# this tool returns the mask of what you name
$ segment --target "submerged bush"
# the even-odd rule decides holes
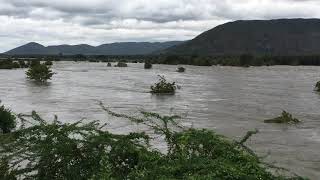
[[[54,74],[50,68],[50,67],[44,64],[34,64],[33,66],[32,64],[26,72],[27,78],[33,80],[37,82],[43,83],[50,79]]]
[[[144,68],[147,69],[151,69],[152,67],[152,63],[148,61],[146,61],[144,65]]]
[[[116,117],[128,119],[132,122],[148,127],[164,139],[168,149],[166,153],[159,151],[148,142],[152,138],[144,132],[138,133],[133,132],[126,135],[113,134],[105,130],[106,125],[96,121],[85,123],[81,121],[73,123],[60,123],[56,116],[53,122],[42,119],[35,111],[30,115],[18,115],[24,125],[15,132],[0,136],[0,157],[6,164],[0,167],[2,174],[28,179],[91,179],[95,180],[106,179],[236,179],[240,180],[245,179],[278,180],[293,179],[285,176],[277,176],[270,173],[267,168],[268,164],[262,162],[244,143],[252,134],[248,133],[240,142],[230,140],[209,130],[190,129],[182,127],[176,122],[180,116],[163,116],[157,113],[143,112],[138,116],[134,117],[116,113],[100,104],[107,113]],[[293,177],[297,179],[304,179],[299,177]],[[21,166],[21,162],[27,164]]]
[[[19,62],[15,61],[13,61],[9,59],[5,60],[0,60],[0,69],[14,69],[21,68],[25,68],[24,66],[19,63],[20,61]]]
[[[268,123],[298,123],[301,121],[295,118],[293,118],[293,116],[289,113],[285,111],[283,111],[281,116],[271,119],[266,120],[263,122]]]
[[[115,67],[127,67],[128,65],[124,62],[118,62],[116,66],[115,64]]]
[[[4,133],[9,133],[15,128],[16,124],[15,119],[16,121],[16,117],[13,114],[10,109],[5,108],[3,104],[1,107],[0,105],[0,128],[3,134]]]
[[[159,82],[155,83],[155,85],[153,85],[149,88],[151,88],[151,93],[162,94],[171,94],[175,93],[176,88],[177,88],[175,84],[175,82],[169,83],[171,82],[167,82],[167,81],[164,77],[159,75]]]
[[[45,61],[45,63],[44,64],[48,66],[52,66],[53,64],[53,62],[51,61]]]
[[[177,72],[185,72],[185,68],[183,67],[178,67]]]
[[[28,66],[25,62],[24,60],[19,60],[18,62],[21,68],[27,68]]]
[[[316,84],[315,89],[316,91],[320,92],[320,82],[319,80]]]

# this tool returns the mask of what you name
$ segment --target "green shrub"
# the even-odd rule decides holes
[[[115,67],[127,67],[128,65],[124,62],[118,62],[116,66],[115,64]]]
[[[185,68],[183,67],[178,67],[177,72],[185,72]]]
[[[14,67],[16,66],[12,60],[8,59],[6,60],[0,60],[0,69],[9,69],[20,68],[18,67]]]
[[[27,68],[28,66],[25,62],[24,60],[20,60],[18,61],[20,68]]]
[[[176,87],[175,82],[169,83],[171,82],[167,82],[167,81],[164,77],[159,75],[159,82],[155,83],[155,85],[153,85],[149,88],[151,88],[151,93],[160,94],[173,94],[175,93]]]
[[[266,120],[263,122],[268,123],[298,123],[301,121],[295,118],[293,118],[293,116],[289,113],[285,111],[283,111],[281,116],[271,119]]]
[[[320,82],[319,80],[316,84],[315,89],[316,91],[320,92]]]
[[[14,129],[16,125],[16,121],[15,123],[16,118],[13,114],[10,109],[5,108],[3,104],[1,107],[0,105],[0,128],[3,134],[4,133],[10,133],[12,129]]]
[[[111,67],[112,66],[110,62],[108,62],[107,65],[107,67]]]
[[[144,69],[151,69],[152,67],[152,63],[148,61],[146,61],[144,65]]]
[[[33,80],[37,82],[43,83],[50,79],[54,74],[48,66],[44,64],[39,64],[35,65],[31,65],[27,71],[26,72],[27,78]]]
[[[53,62],[51,61],[45,61],[45,63],[44,64],[48,66],[52,66],[53,64]]]
[[[240,56],[240,66],[247,67],[249,67],[252,63],[253,65],[254,57],[254,56],[250,54],[244,54]]]

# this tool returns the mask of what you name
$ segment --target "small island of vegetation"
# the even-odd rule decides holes
[[[127,63],[123,62],[118,62],[116,66],[115,64],[115,67],[127,67],[128,66]]]
[[[160,76],[159,74],[159,81],[150,87],[151,89],[151,93],[156,94],[174,94],[176,90],[176,86],[175,82],[170,83],[169,81],[168,83],[164,76]]]
[[[315,86],[315,91],[320,92],[320,81],[318,81]]]
[[[265,123],[277,123],[281,124],[282,123],[287,124],[294,123],[292,124],[300,123],[301,121],[293,117],[292,114],[289,113],[285,111],[283,111],[281,115],[282,116],[277,117],[272,119],[264,120]]]
[[[152,63],[150,61],[146,61],[144,65],[144,68],[147,69],[151,69],[152,67]]]
[[[42,63],[34,61],[33,64],[31,64],[29,68],[26,72],[27,78],[31,80],[33,80],[40,83],[44,83],[48,81],[47,80],[51,79],[51,77],[56,73],[52,72],[52,71],[49,66],[48,66],[44,63]]]
[[[183,67],[178,67],[177,70],[177,72],[185,72],[185,68]]]

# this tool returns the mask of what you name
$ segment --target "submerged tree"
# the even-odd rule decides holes
[[[27,78],[33,80],[37,82],[43,83],[50,79],[56,73],[52,72],[52,71],[49,66],[40,63],[40,64],[31,65],[27,71],[26,72]]]
[[[178,67],[177,72],[185,72],[185,68],[183,67]]]
[[[16,121],[16,118],[14,114],[12,113],[10,109],[5,108],[5,106],[3,105],[1,106],[0,107],[0,128],[3,134],[4,133],[9,133],[15,128],[16,124],[15,119]]]
[[[52,66],[53,64],[53,62],[49,60],[50,61],[45,61],[45,63],[44,64],[48,66]]]
[[[118,62],[116,66],[115,64],[115,67],[127,67],[128,65],[124,62]]]
[[[271,119],[266,120],[263,122],[268,123],[300,123],[301,121],[295,118],[289,113],[285,111],[283,111],[281,115],[281,116]]]
[[[319,80],[316,84],[315,89],[316,91],[320,92],[320,82]]]
[[[151,89],[151,93],[160,94],[174,94],[176,90],[177,86],[176,86],[175,82],[170,83],[169,81],[168,83],[164,76],[160,76],[159,74],[159,82],[156,83],[150,87]]]
[[[150,61],[146,61],[144,65],[144,68],[147,69],[151,69],[152,67],[152,63]]]

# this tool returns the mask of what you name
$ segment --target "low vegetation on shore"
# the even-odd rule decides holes
[[[148,127],[156,134],[164,139],[164,143],[167,148],[166,152],[162,152],[153,147],[150,141],[152,137],[146,132],[132,132],[125,135],[114,134],[106,130],[107,124],[103,124],[99,121],[86,122],[80,121],[73,123],[61,123],[56,116],[52,122],[41,118],[34,110],[30,115],[18,114],[21,126],[10,133],[0,134],[0,179],[44,179],[91,179],[95,180],[106,179],[240,179],[283,180],[299,180],[305,179],[294,175],[287,177],[280,173],[284,170],[265,163],[250,149],[244,143],[257,132],[249,132],[240,141],[233,141],[210,130],[187,128],[180,126],[177,122],[180,116],[163,116],[157,113],[143,112],[138,116],[134,117],[114,112],[100,103],[103,110],[115,117],[127,119],[134,123]],[[279,174],[272,174],[268,168],[275,168]]]

